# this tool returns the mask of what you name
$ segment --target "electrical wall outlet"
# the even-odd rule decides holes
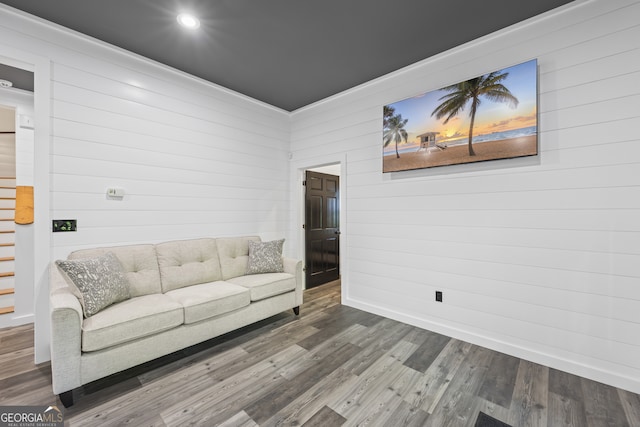
[[[442,291],[436,291],[435,294],[435,301],[438,302],[442,302],[443,300],[443,295]]]
[[[73,232],[77,231],[77,219],[66,219],[64,220],[52,220],[52,232]]]

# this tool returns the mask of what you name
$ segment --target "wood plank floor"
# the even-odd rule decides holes
[[[65,411],[66,424],[72,426],[279,426],[473,426],[480,410],[513,426],[640,426],[640,396],[635,394],[341,305],[339,282],[306,291],[300,317],[284,313],[243,329],[74,390],[75,405]],[[0,330],[0,405],[60,405],[51,391],[49,364],[33,365],[33,330],[30,325]]]

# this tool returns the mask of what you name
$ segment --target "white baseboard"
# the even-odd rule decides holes
[[[487,336],[474,333],[440,323],[430,321],[351,298],[343,296],[342,304],[414,326],[429,330],[434,332],[500,352],[545,366],[573,374],[635,393],[640,393],[640,380],[631,378],[621,373],[614,372],[581,363],[531,348],[527,348]]]
[[[32,314],[20,316],[16,316],[15,313],[9,313],[0,316],[0,329],[5,328],[18,326],[26,324],[33,323],[34,321],[34,315]]]

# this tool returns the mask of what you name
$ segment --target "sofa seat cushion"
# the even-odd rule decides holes
[[[292,274],[286,273],[266,273],[260,274],[241,276],[227,280],[227,282],[242,286],[250,290],[251,297],[251,301],[257,301],[294,290],[296,285],[295,278]]]
[[[82,351],[86,352],[99,350],[158,333],[175,327],[184,323],[184,313],[182,305],[164,294],[151,294],[132,298],[110,306],[104,309],[93,316],[84,320],[82,327]]]
[[[201,320],[220,315],[232,311],[250,304],[250,291],[244,287],[222,281],[195,285],[170,291],[165,294],[182,305],[184,309],[185,324],[195,323]]]

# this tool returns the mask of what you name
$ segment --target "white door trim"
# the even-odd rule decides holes
[[[0,44],[0,61],[8,65],[34,72],[34,178],[34,240],[33,244],[34,288],[34,326],[35,332],[34,343],[35,363],[41,363],[50,360],[49,303],[49,296],[48,269],[51,258],[50,205],[50,158],[51,136],[51,64],[49,59],[41,56],[33,55],[27,52]]]
[[[291,232],[296,244],[296,251],[295,256],[304,261],[305,257],[305,240],[304,231],[302,227],[305,220],[305,195],[303,184],[306,170],[328,165],[333,164],[340,164],[341,171],[340,178],[340,228],[341,232],[340,239],[340,269],[342,285],[342,294],[344,300],[348,287],[348,267],[347,262],[348,258],[347,247],[348,236],[347,213],[347,181],[346,154],[337,154],[298,161],[292,160],[292,165],[291,169],[292,173],[291,179],[292,187],[292,202],[291,211],[293,216],[292,221],[293,229]]]

